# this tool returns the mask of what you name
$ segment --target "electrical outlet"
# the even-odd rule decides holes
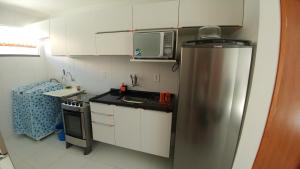
[[[153,77],[154,82],[160,82],[160,74],[154,74]]]

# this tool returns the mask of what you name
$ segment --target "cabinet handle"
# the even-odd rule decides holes
[[[95,114],[107,116],[115,116],[112,114],[100,113],[92,111],[90,111],[94,114]]]
[[[92,121],[92,123],[100,125],[102,125],[110,127],[116,126],[112,124],[107,124],[99,122]]]

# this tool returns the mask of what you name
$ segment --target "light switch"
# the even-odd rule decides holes
[[[160,82],[160,74],[154,74],[153,77],[154,82]]]

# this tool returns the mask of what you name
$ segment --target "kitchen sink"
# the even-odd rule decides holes
[[[130,96],[125,96],[121,97],[121,100],[127,103],[131,103],[140,104],[147,102],[147,99],[145,98]]]
[[[169,104],[168,105],[160,103],[160,93],[156,92],[138,91],[132,90],[128,90],[124,93],[120,93],[120,89],[111,89],[109,92],[99,95],[89,100],[92,102],[107,104],[121,106],[139,108],[151,110],[155,110],[167,112],[172,112],[173,110],[173,101]],[[172,98],[173,100],[173,95],[172,94]]]

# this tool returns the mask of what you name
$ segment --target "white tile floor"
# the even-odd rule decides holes
[[[88,155],[84,157],[82,149],[73,146],[68,149],[65,149],[65,143],[57,140],[56,135],[52,135],[41,141],[34,141],[27,137],[23,136],[15,136],[6,140],[7,147],[11,155],[12,161],[16,169],[172,169],[172,160],[131,150],[110,145],[102,143],[95,143],[93,147],[93,151]]]
[[[9,156],[4,157],[6,158],[1,158],[0,161],[0,169],[14,169],[14,168],[9,157]]]

